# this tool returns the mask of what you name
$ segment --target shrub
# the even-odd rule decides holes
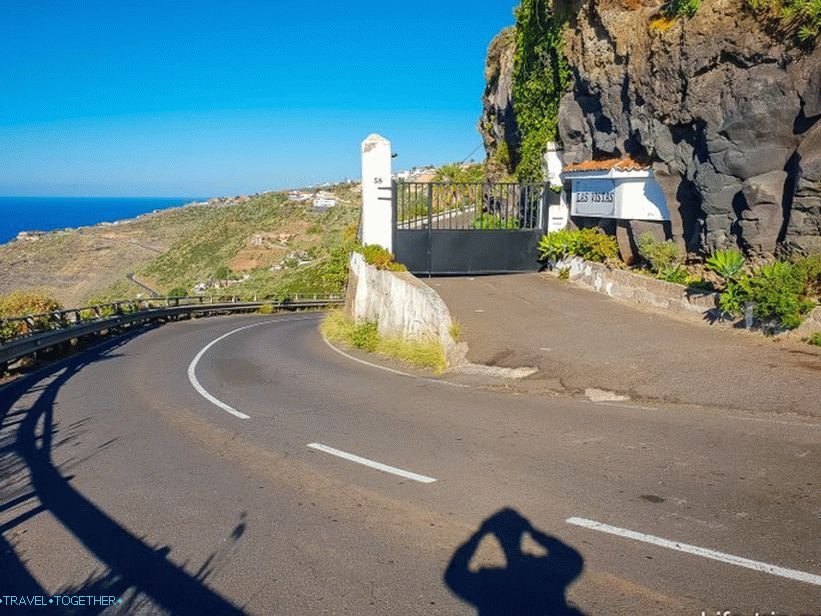
[[[594,228],[578,230],[561,230],[545,235],[541,240],[538,248],[540,259],[547,261],[559,261],[568,257],[577,256],[590,261],[602,262],[606,260],[616,258],[618,254],[618,247],[614,237],[606,235]]]
[[[358,348],[370,352],[375,352],[379,343],[378,325],[374,322],[365,322],[355,326],[351,334],[351,343]]]
[[[615,237],[607,235],[595,228],[588,228],[579,231],[579,249],[578,256],[591,261],[602,262],[609,259],[615,259],[618,255],[618,246]]]
[[[812,47],[821,35],[821,0],[745,0],[745,6],[748,10],[765,19],[770,19],[782,30],[794,36],[803,46]]]
[[[15,291],[7,295],[0,295],[0,339],[6,339],[14,337],[26,332],[28,327],[26,324],[18,322],[8,322],[1,319],[22,316],[30,314],[41,314],[59,310],[63,307],[57,300],[40,291]],[[35,323],[35,327],[39,328],[46,327],[48,323],[47,319],[43,319]]]
[[[566,267],[565,267],[558,269],[558,278],[561,280],[568,280],[570,276],[570,268]]]
[[[649,231],[639,236],[637,242],[639,252],[643,259],[647,261],[652,271],[657,275],[674,267],[680,260],[679,250],[677,245],[671,241],[658,241]]]
[[[749,277],[734,281],[729,281],[719,298],[719,306],[722,312],[735,316],[740,316],[744,308],[744,304],[749,300],[749,291],[748,287]]]
[[[540,259],[546,261],[559,261],[575,254],[577,245],[577,232],[565,229],[546,234],[540,241],[538,249]]]
[[[665,5],[664,10],[665,14],[671,17],[680,17],[689,18],[693,17],[700,7],[701,0],[671,0]]]
[[[809,336],[806,340],[809,344],[816,346],[821,346],[821,331],[818,331]]]
[[[786,329],[793,329],[801,323],[803,316],[814,307],[814,302],[808,300],[804,294],[806,284],[805,273],[790,263],[781,260],[759,267],[749,281],[750,299],[755,305],[753,314],[762,319],[777,319]]]
[[[745,259],[741,252],[735,249],[730,249],[726,250],[716,250],[706,261],[705,268],[718,274],[725,282],[735,280],[743,271],[745,264]]]
[[[185,297],[189,295],[188,290],[184,287],[180,286],[176,286],[166,293],[170,297]]]
[[[215,270],[214,274],[214,278],[218,280],[227,280],[232,277],[232,273],[230,269],[226,266],[222,265]]]
[[[276,311],[273,305],[269,303],[261,305],[258,309],[258,314],[264,314],[262,315],[272,314]]]
[[[807,256],[799,256],[794,258],[792,262],[805,280],[805,294],[809,297],[818,300],[821,295],[821,254],[814,254]]]
[[[666,268],[659,273],[658,273],[656,277],[665,281],[677,284],[686,284],[690,276],[689,275],[686,270],[677,265],[674,265]]]
[[[806,314],[815,306],[815,302],[807,297],[808,281],[808,270],[786,261],[777,261],[760,266],[751,273],[728,282],[727,287],[720,297],[720,306],[722,310],[736,316],[740,316],[746,303],[753,302],[753,315],[762,320],[774,320],[786,329],[793,329],[799,325]]]
[[[503,218],[499,215],[493,215],[483,214],[476,218],[475,218],[471,224],[472,228],[485,230],[490,229],[520,229],[519,220],[513,217]]]
[[[396,262],[394,255],[381,246],[377,245],[369,245],[363,247],[359,250],[367,262],[380,270],[399,271],[406,271],[406,267],[402,264]]]

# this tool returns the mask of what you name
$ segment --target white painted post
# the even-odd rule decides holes
[[[391,142],[377,134],[371,134],[361,144],[362,168],[362,245],[379,245],[392,252],[392,239]]]
[[[560,145],[549,141],[545,155],[547,182],[551,187],[563,185],[561,174],[563,166],[562,153],[563,155],[563,149]],[[567,196],[564,190],[561,190],[559,204],[551,205],[548,209],[548,220],[547,229],[548,233],[554,232],[565,228],[569,220],[569,208],[567,205]]]
[[[561,174],[563,166],[562,155],[564,150],[560,145],[553,142],[549,142],[544,156],[546,165],[547,175],[547,182],[552,186],[557,186],[562,185]]]

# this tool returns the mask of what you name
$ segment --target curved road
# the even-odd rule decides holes
[[[0,612],[20,596],[103,595],[123,600],[108,607],[80,607],[71,613],[208,614],[640,614],[796,613],[821,613],[820,516],[821,422],[805,417],[670,408],[662,410],[601,404],[567,398],[518,395],[392,373],[359,363],[328,348],[318,332],[318,314],[213,318],[173,323],[117,339],[0,389]]]

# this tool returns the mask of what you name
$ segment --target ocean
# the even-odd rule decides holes
[[[15,238],[20,231],[49,231],[71,227],[88,226],[103,222],[112,222],[136,217],[141,214],[203,200],[196,197],[150,198],[23,197],[0,197],[0,244],[5,243]]]

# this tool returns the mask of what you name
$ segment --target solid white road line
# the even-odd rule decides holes
[[[769,574],[815,585],[821,586],[821,576],[732,555],[709,549],[691,545],[613,526],[584,518],[572,517],[567,519],[566,523],[639,541],[674,550],[683,552]]]
[[[398,375],[410,378],[453,387],[464,388],[470,388],[469,385],[454,382],[442,379],[436,379],[423,377],[408,373],[385,366],[366,361],[349,354],[339,348],[322,335],[323,340],[329,348],[348,359],[373,368],[389,372]]]
[[[434,478],[411,472],[391,466],[365,458],[318,443],[309,443],[307,447],[357,463],[388,473],[393,474],[408,479],[423,483],[432,483],[438,480]]]
[[[278,322],[290,322],[304,320],[310,320],[312,317],[300,317],[302,318],[282,319],[273,319],[240,327],[229,332],[215,339],[202,348],[193,359],[188,367],[187,373],[190,383],[201,396],[219,408],[241,419],[249,419],[250,416],[239,411],[210,394],[199,382],[196,375],[196,368],[199,361],[210,348],[227,337],[244,330],[262,325],[270,324]]]

